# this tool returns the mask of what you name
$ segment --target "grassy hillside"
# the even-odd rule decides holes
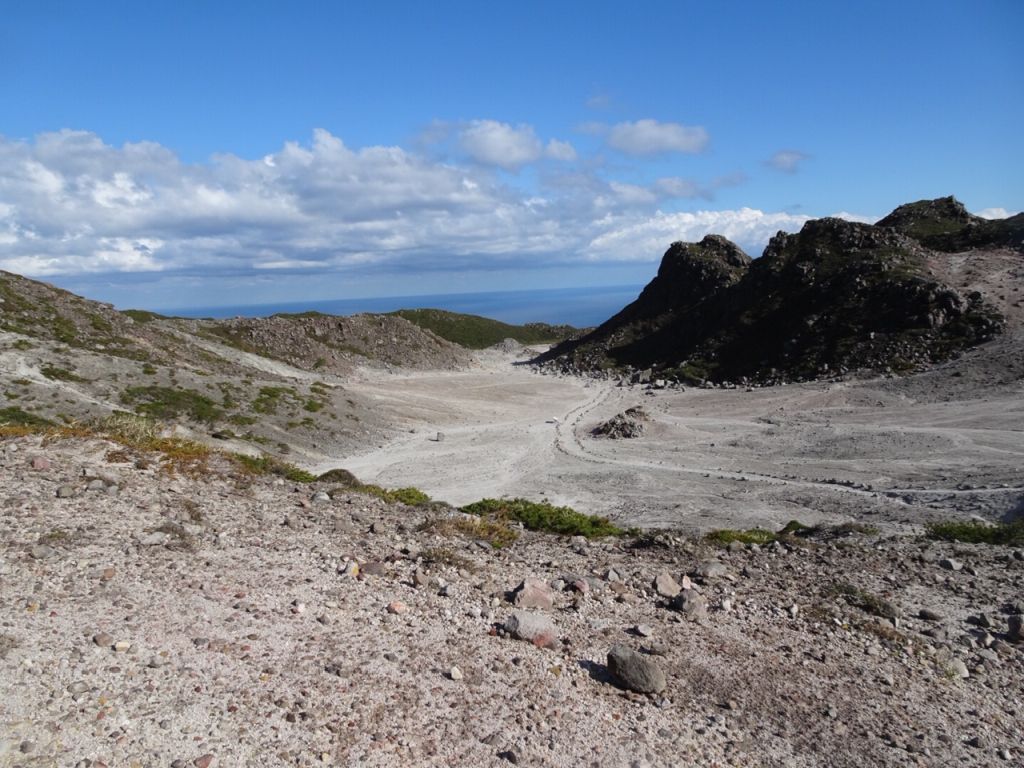
[[[524,325],[512,325],[480,316],[456,313],[437,309],[406,309],[390,313],[399,316],[449,341],[471,349],[484,349],[509,338],[524,344],[534,344],[560,341],[576,333],[578,329],[565,325],[552,325],[541,323],[532,323]]]

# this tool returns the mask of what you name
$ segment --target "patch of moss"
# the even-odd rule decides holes
[[[259,394],[252,404],[253,410],[259,413],[269,414],[276,413],[278,407],[283,397],[288,396],[294,396],[294,390],[288,387],[279,387],[268,386],[260,388]]]
[[[733,542],[739,542],[745,544],[753,544],[764,545],[778,540],[778,534],[764,529],[756,528],[747,530],[725,529],[714,530],[705,535],[705,539],[710,542],[722,545],[726,545]]]
[[[40,369],[41,374],[48,379],[69,382],[83,382],[88,381],[68,369],[48,364],[42,366]]]
[[[496,549],[507,547],[514,543],[518,538],[518,533],[508,525],[507,521],[492,519],[484,517],[473,517],[455,516],[429,519],[420,525],[417,530],[428,532],[447,537],[459,535],[486,542]]]
[[[411,487],[395,489],[386,489],[373,484],[360,484],[352,489],[357,492],[377,497],[389,503],[400,503],[410,506],[419,506],[430,502],[430,497],[419,489]]]
[[[252,474],[263,475],[275,475],[293,482],[304,483],[310,483],[316,481],[317,477],[306,471],[268,455],[257,457],[248,456],[243,454],[230,454],[229,458],[246,471]]]
[[[53,332],[54,338],[63,343],[73,345],[77,343],[77,329],[74,323],[66,318],[58,315],[51,319],[51,327]]]
[[[223,417],[223,412],[212,400],[193,390],[158,386],[140,386],[126,389],[121,396],[122,402],[134,406],[138,413],[157,419],[172,419],[183,415],[200,422],[211,423]]]
[[[898,611],[894,605],[880,597],[850,584],[840,582],[832,585],[826,592],[830,596],[843,598],[850,605],[873,615],[892,620],[898,617]]]
[[[335,468],[323,473],[317,477],[318,482],[326,482],[337,483],[349,488],[359,487],[360,483],[353,473],[343,468]]]
[[[580,513],[569,507],[558,507],[546,502],[534,502],[517,497],[516,499],[484,499],[462,507],[462,511],[472,514],[496,520],[514,520],[523,524],[527,529],[566,535],[581,535],[588,538],[604,536],[624,535],[630,532],[613,525],[607,518]]]
[[[990,524],[977,521],[948,521],[927,526],[927,537],[939,540],[996,545],[1017,546],[1024,545],[1024,518],[1012,522]]]
[[[10,427],[19,427],[42,428],[55,426],[54,422],[23,410],[17,407],[7,407],[0,410],[0,425]]]

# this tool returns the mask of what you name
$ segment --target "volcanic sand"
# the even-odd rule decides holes
[[[648,390],[607,381],[541,374],[506,354],[486,350],[468,371],[395,373],[366,369],[345,385],[372,400],[394,431],[370,450],[323,459],[313,471],[343,466],[364,481],[390,487],[416,486],[436,498],[460,505],[485,497],[519,496],[561,504],[644,527],[672,527],[696,531],[722,527],[778,527],[793,519],[808,523],[862,520],[885,525],[969,516],[997,519],[1024,513],[1024,388],[1019,384],[991,391],[985,398],[917,401],[886,380],[798,384],[759,389]],[[638,404],[649,414],[645,434],[638,439],[614,440],[590,435],[596,424]]]

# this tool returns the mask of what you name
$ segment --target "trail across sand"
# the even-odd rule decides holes
[[[389,487],[414,486],[450,503],[463,504],[485,497],[520,496],[565,504],[634,524],[691,528],[777,526],[795,518],[808,523],[866,518],[881,523],[975,515],[1001,517],[1013,514],[1024,498],[1024,398],[1014,395],[980,401],[918,404],[872,383],[795,385],[750,391],[728,390],[651,391],[580,378],[541,375],[505,356],[488,352],[471,371],[400,374],[366,371],[348,387],[373,400],[396,430],[380,447],[323,462],[314,471],[342,465],[364,480]],[[651,417],[645,436],[631,440],[595,439],[590,432],[598,423],[634,405],[642,405]]]

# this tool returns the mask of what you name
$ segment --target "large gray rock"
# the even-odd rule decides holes
[[[623,645],[616,645],[609,651],[607,659],[608,669],[616,683],[625,689],[641,693],[658,693],[664,690],[667,684],[665,676],[661,669],[651,660]]]
[[[707,611],[708,601],[704,596],[692,589],[685,589],[671,601],[671,607],[693,618],[701,618],[707,615]]]
[[[705,580],[717,579],[726,576],[729,572],[728,567],[723,563],[717,560],[709,560],[700,564],[696,570],[696,575]]]
[[[662,596],[668,598],[672,598],[679,594],[682,588],[668,572],[663,572],[658,574],[654,581],[654,587],[657,593]]]
[[[1013,642],[1019,642],[1024,641],[1024,615],[1016,614],[1008,617],[1008,626],[1007,639]]]
[[[535,578],[525,578],[514,591],[513,602],[518,608],[550,610],[553,605],[553,595],[548,583],[541,579]]]
[[[539,647],[552,648],[557,644],[556,628],[550,618],[544,615],[522,611],[514,611],[504,623],[504,629],[513,637],[530,642]]]

